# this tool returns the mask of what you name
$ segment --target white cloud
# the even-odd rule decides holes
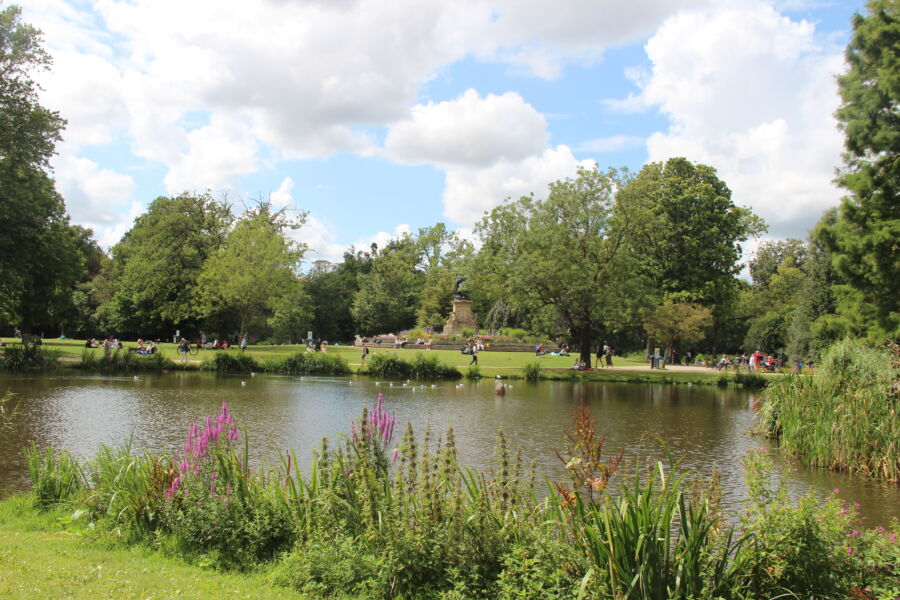
[[[393,239],[399,238],[405,234],[410,234],[411,230],[409,224],[399,224],[394,227],[393,234],[384,231],[380,231],[371,236],[359,239],[351,245],[358,250],[368,251],[373,243],[377,244],[379,249],[383,248]]]
[[[294,183],[293,179],[289,177],[285,177],[282,181],[277,190],[269,195],[269,200],[276,206],[280,208],[286,207],[293,204],[293,198],[292,191],[294,187]]]
[[[132,198],[135,188],[134,178],[101,167],[96,163],[88,159],[75,157],[65,151],[63,146],[63,151],[54,163],[56,184],[58,190],[65,200],[68,211],[74,222],[84,225],[94,230],[95,237],[102,246],[109,247],[117,243],[122,236],[133,219],[134,203]]]
[[[257,143],[247,127],[241,123],[220,117],[214,116],[209,125],[193,130],[187,135],[189,148],[170,169],[164,180],[169,193],[176,194],[185,190],[225,189],[235,187],[240,177],[255,172],[257,168]]]
[[[324,223],[314,217],[309,216],[304,226],[297,230],[294,239],[307,245],[308,249],[305,257],[306,261],[325,260],[332,262],[340,262],[346,249],[344,245],[337,243],[334,231]]]
[[[567,146],[561,145],[545,150],[541,155],[529,157],[519,162],[502,161],[486,168],[449,168],[446,173],[446,186],[443,196],[445,217],[463,225],[471,225],[480,219],[484,214],[508,198],[516,198],[533,193],[537,197],[545,197],[549,182],[576,175],[577,166],[594,166],[593,160],[578,161]]]
[[[728,2],[712,12],[685,12],[669,19],[645,46],[653,69],[642,85],[640,102],[656,107],[672,121],[668,131],[652,134],[647,141],[649,160],[656,161],[680,155],[716,167],[721,178],[731,187],[736,202],[750,207],[770,224],[770,235],[801,237],[818,219],[825,208],[836,203],[841,195],[831,182],[834,169],[840,162],[842,139],[832,115],[839,103],[833,77],[843,68],[839,49],[820,46],[812,24],[788,19],[763,2],[752,0],[745,2]]]
[[[473,89],[469,89],[455,100],[414,106],[409,119],[391,125],[385,143],[386,153],[396,160],[408,163],[433,163],[446,167],[461,166],[486,166],[501,160],[515,161],[541,152],[547,144],[546,119],[514,91],[499,95],[489,94],[483,98]]]

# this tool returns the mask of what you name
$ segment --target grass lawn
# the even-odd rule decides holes
[[[146,547],[109,548],[78,533],[65,530],[66,514],[57,512],[40,513],[32,510],[30,497],[18,496],[0,502],[0,599],[77,599],[94,600],[110,598],[150,600],[176,598],[198,599],[221,598],[248,599],[301,600],[307,597],[288,589],[269,586],[263,574],[224,573],[187,564],[181,560],[166,557]]]
[[[526,364],[538,362],[542,368],[541,379],[651,383],[679,383],[714,384],[722,378],[723,374],[711,369],[699,368],[656,370],[648,371],[646,361],[614,357],[615,368],[574,373],[571,368],[576,356],[564,357],[546,355],[538,358],[531,352],[505,352],[483,351],[478,354],[478,363],[482,377],[499,376],[513,378],[522,377],[522,369]],[[426,350],[418,348],[397,349],[370,345],[370,356],[381,353],[396,354],[402,359],[412,360],[418,352],[437,356],[441,362],[455,367],[465,374],[471,358],[455,350]],[[60,339],[44,339],[44,346],[58,353],[61,359],[70,363],[77,363],[85,350],[83,340]],[[288,345],[278,346],[250,345],[246,352],[259,362],[305,351],[305,345]],[[328,354],[336,354],[346,359],[354,371],[361,369],[360,350],[354,346],[329,345]],[[198,354],[189,356],[187,368],[199,368],[206,362],[210,362],[219,350],[200,350]],[[161,352],[168,358],[178,362],[179,356],[176,344],[164,343],[159,346]],[[97,359],[102,357],[102,349],[90,349]],[[126,348],[137,347],[135,342],[123,342]],[[226,352],[239,353],[240,349],[233,349]]]

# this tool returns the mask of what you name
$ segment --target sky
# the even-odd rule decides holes
[[[522,195],[545,196],[548,182],[576,175],[577,166],[624,167],[636,172],[644,164],[679,156],[715,167],[739,205],[750,207],[768,223],[768,238],[804,237],[826,208],[837,204],[842,194],[832,181],[841,161],[843,138],[832,115],[840,103],[834,77],[845,69],[843,50],[851,35],[851,15],[864,9],[860,0],[392,0],[26,0],[22,19],[42,30],[54,66],[34,75],[43,88],[41,101],[69,121],[52,168],[73,222],[92,228],[104,249],[116,244],[155,197],[206,191],[237,206],[262,199],[308,212],[307,223],[295,235],[309,246],[307,259],[340,261],[343,251],[443,222],[465,234],[491,207]]]

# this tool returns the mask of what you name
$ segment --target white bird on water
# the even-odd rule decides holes
[[[133,379],[134,381],[138,381],[141,379],[137,376],[134,376]]]
[[[241,385],[243,386],[246,386],[247,384],[247,382],[245,381],[241,381]]]

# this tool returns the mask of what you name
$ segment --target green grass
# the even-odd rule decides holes
[[[292,590],[268,585],[265,572],[243,574],[215,571],[164,556],[148,547],[139,545],[122,548],[97,543],[88,531],[80,531],[68,513],[60,511],[38,512],[33,510],[31,496],[18,496],[0,502],[0,597],[12,600],[58,598],[93,600],[104,598],[152,600],[174,598],[200,599],[219,598],[302,600],[307,597]]]
[[[688,371],[662,370],[646,371],[647,362],[639,359],[614,357],[615,368],[578,372],[571,369],[576,356],[564,357],[547,355],[536,358],[533,352],[501,352],[483,351],[478,354],[479,375],[483,377],[501,377],[511,379],[523,379],[525,366],[535,363],[540,365],[540,380],[583,381],[638,383],[716,385],[749,385],[753,382],[736,381],[732,373],[723,374],[712,369],[699,368]],[[397,357],[408,362],[414,361],[418,353],[429,359],[435,357],[440,363],[455,368],[462,374],[466,373],[471,357],[456,350],[435,350],[425,351],[420,347],[400,349],[370,345],[369,363],[374,356]],[[165,343],[158,346],[173,363],[171,369],[215,370],[216,356],[227,355],[239,361],[242,354],[238,348],[225,351],[201,350],[198,354],[189,356],[187,363],[182,363],[175,344]],[[243,359],[264,367],[305,351],[305,345],[288,345],[278,346],[250,345],[243,354]],[[83,352],[90,353],[98,360],[104,355],[101,349],[85,350],[83,341],[50,339],[43,344],[58,354],[64,362],[64,366],[77,367],[81,361]],[[337,356],[343,359],[354,372],[366,373],[357,347],[330,345],[326,356]],[[136,347],[135,342],[124,342],[125,347]],[[137,356],[138,361],[148,359]]]

